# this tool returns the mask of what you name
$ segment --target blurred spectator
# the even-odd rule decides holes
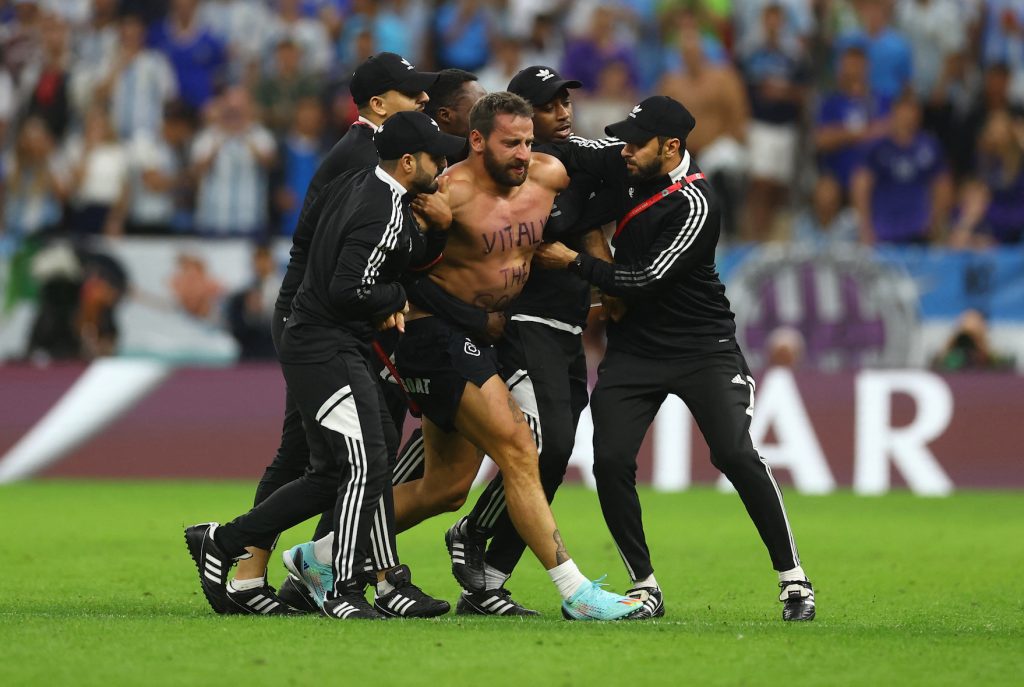
[[[254,100],[261,109],[262,121],[277,136],[284,135],[292,122],[297,101],[304,98],[317,97],[319,93],[319,82],[311,73],[303,71],[299,46],[288,37],[283,37],[275,49],[273,62],[268,71],[260,80],[255,89]]]
[[[178,85],[175,73],[164,55],[145,46],[145,27],[140,17],[133,15],[126,15],[119,20],[119,40],[116,51],[110,60],[99,65],[92,77],[84,79],[89,91],[89,97],[99,104],[109,104],[115,131],[120,138],[127,140],[138,134],[155,135],[160,129],[163,107],[178,96]]]
[[[17,110],[17,95],[13,79],[0,58],[0,149],[6,149],[8,131],[11,124],[14,120]]]
[[[978,162],[974,180],[964,187],[960,218],[951,236],[951,243],[955,248],[986,247],[995,244],[1020,244],[1024,235],[1024,122],[1015,123],[1007,111],[999,110],[989,116],[978,143]]]
[[[1016,105],[1024,105],[1024,4],[1018,0],[987,0],[984,6],[982,56],[984,65],[1003,64],[1007,66],[1010,79],[1010,97]]]
[[[703,53],[701,37],[695,26],[680,35],[680,49],[686,71],[664,75],[656,91],[674,98],[684,104],[696,119],[696,126],[686,140],[686,149],[696,157],[698,163],[711,182],[722,201],[723,229],[727,237],[734,238],[736,234],[736,220],[735,209],[739,204],[747,163],[744,142],[749,122],[749,108],[744,87],[737,71],[729,63],[711,64]]]
[[[580,80],[583,84],[582,90],[589,91],[596,88],[599,74],[606,64],[613,62],[624,62],[627,66],[630,87],[635,88],[639,85],[639,76],[634,49],[629,45],[619,40],[616,29],[618,12],[613,8],[602,3],[595,8],[591,17],[589,30],[586,35],[571,42],[567,45],[561,71],[566,78]]]
[[[205,105],[213,95],[216,87],[222,81],[228,60],[227,47],[211,30],[203,26],[198,17],[197,10],[198,0],[172,0],[170,12],[166,19],[153,27],[149,36],[151,46],[164,53],[173,67],[177,77],[179,90],[183,100],[198,111]]]
[[[1005,64],[997,63],[986,67],[982,77],[980,93],[970,93],[971,99],[966,103],[952,102],[940,112],[945,116],[940,119],[938,130],[950,152],[952,166],[959,179],[965,177],[973,172],[976,162],[976,152],[979,138],[982,130],[991,113],[1011,108],[1010,89],[1011,76],[1008,68]]]
[[[971,56],[964,51],[947,55],[934,87],[923,101],[923,128],[933,132],[939,139],[949,160],[954,177],[958,182],[972,170],[974,144],[983,114],[981,105],[982,77],[980,71]]]
[[[1014,370],[1014,358],[994,351],[990,345],[986,320],[983,314],[975,310],[969,310],[963,313],[953,334],[942,351],[937,354],[932,362],[932,368],[944,372],[979,370]]]
[[[341,62],[349,65],[358,64],[353,49],[355,35],[365,31],[371,33],[376,51],[387,51],[402,55],[408,59],[415,61],[419,57],[409,49],[412,44],[411,38],[415,31],[410,31],[410,17],[403,17],[396,13],[389,3],[383,3],[376,0],[351,0],[349,12],[345,18],[340,39],[336,51]]]
[[[894,98],[909,84],[913,71],[913,60],[911,47],[906,37],[890,24],[890,7],[887,0],[861,0],[856,6],[861,23],[861,29],[839,37],[838,55],[854,44],[863,47],[868,58],[870,88],[873,93],[883,98]]]
[[[239,343],[241,360],[270,359],[277,357],[271,333],[271,320],[281,281],[270,248],[262,244],[254,249],[252,260],[253,279],[248,286],[230,296],[226,304],[226,319],[232,335]]]
[[[129,149],[129,171],[124,192],[128,200],[128,213],[125,231],[131,235],[167,235],[191,226],[190,208],[192,200],[191,187],[187,176],[189,147],[195,130],[194,118],[188,107],[176,101],[165,108],[161,130],[158,136],[139,134],[131,142]]]
[[[848,193],[852,175],[862,156],[865,145],[883,134],[887,125],[888,104],[869,91],[867,79],[867,61],[864,49],[851,46],[840,55],[837,71],[837,90],[824,96],[819,108],[814,136],[814,146],[817,151],[819,172],[823,176],[830,176],[837,181],[844,194]]]
[[[223,287],[209,272],[205,262],[199,254],[188,252],[181,252],[177,260],[177,268],[170,278],[170,287],[178,306],[187,314],[198,319],[209,319],[215,314],[220,297],[223,292]]]
[[[929,96],[937,84],[950,56],[966,49],[968,21],[958,0],[899,0],[896,9],[896,24],[909,40],[912,49],[913,87],[920,98]]]
[[[537,15],[534,19],[531,31],[522,45],[521,63],[525,65],[535,64],[552,65],[560,63],[564,52],[564,39],[561,28],[553,14],[545,13]]]
[[[54,15],[45,16],[40,25],[41,46],[39,54],[24,67],[21,81],[22,91],[25,95],[27,114],[41,117],[57,140],[62,139],[70,124],[72,115],[70,91],[70,57],[68,28],[64,20]]]
[[[681,37],[696,33],[700,38],[702,53],[707,62],[713,64],[723,64],[729,60],[726,48],[718,33],[705,30],[698,10],[690,6],[683,6],[664,14],[665,18],[665,35],[662,59],[664,72],[681,72],[686,70],[686,65],[681,55]]]
[[[324,112],[318,99],[306,97],[297,102],[292,125],[281,146],[279,178],[274,195],[275,208],[280,217],[279,234],[289,237],[294,233],[306,191],[325,151],[322,136],[324,121]]]
[[[486,92],[473,73],[457,69],[447,69],[441,71],[438,79],[428,92],[429,100],[423,110],[437,122],[442,131],[456,136],[469,137],[468,116],[471,108]],[[495,90],[505,90],[507,82]],[[449,166],[457,161],[448,159]]]
[[[805,338],[799,329],[785,325],[776,328],[770,333],[765,344],[766,348],[766,357],[767,367],[784,367],[792,369],[800,367],[805,356],[806,348]]]
[[[192,162],[198,185],[196,212],[196,228],[203,233],[221,236],[230,235],[253,236],[267,230],[268,190],[267,171],[275,160],[276,145],[270,132],[254,120],[250,98],[244,88],[237,86],[229,89],[214,105],[209,126],[199,132],[192,146]]]
[[[907,89],[893,105],[890,132],[869,147],[852,183],[852,196],[860,225],[861,239],[864,243],[925,244],[940,236],[948,217],[951,192],[951,179],[938,142],[930,135],[920,131],[920,108],[912,91]]]
[[[36,0],[13,0],[13,20],[4,29],[2,36],[2,44],[4,64],[20,89],[22,88],[22,71],[26,65],[39,59],[41,42],[42,24],[42,14]]]
[[[798,245],[818,247],[840,244],[853,244],[858,242],[858,224],[855,209],[844,206],[844,194],[836,179],[830,176],[825,176],[820,178],[813,191],[811,206],[798,215],[793,224],[792,241]]]
[[[262,51],[266,43],[266,35],[270,27],[271,14],[265,3],[248,0],[208,0],[199,7],[199,17],[202,24],[210,29],[219,40],[228,47],[231,77],[235,81],[248,82],[250,74],[258,73],[259,63],[263,56]]]
[[[58,227],[62,220],[62,202],[64,193],[59,174],[59,165],[52,136],[43,122],[37,118],[29,117],[21,124],[12,151],[5,156],[3,167],[5,172],[4,193],[3,231],[12,235],[17,239]]]
[[[75,324],[82,280],[82,265],[68,241],[55,241],[48,244],[33,256],[31,270],[33,279],[38,286],[37,311],[29,336],[26,356],[44,362],[54,359],[74,359],[79,357],[81,350],[81,340]]]
[[[79,256],[82,264],[83,274],[75,323],[81,346],[80,355],[87,360],[102,356],[109,356],[116,353],[118,333],[115,311],[127,290],[128,284],[127,275],[123,267],[111,257],[102,253],[88,252]]]
[[[741,66],[751,106],[751,120],[747,134],[750,183],[746,198],[746,237],[763,241],[772,236],[777,212],[785,202],[794,180],[799,132],[810,76],[805,54],[795,39],[786,40],[783,33],[785,19],[781,3],[769,2],[763,4],[763,26],[758,39],[748,42],[748,49],[741,59]]]
[[[488,62],[493,30],[491,13],[481,0],[446,0],[440,4],[434,16],[435,49],[439,66],[443,68],[457,68],[472,72],[482,67]]]
[[[68,174],[67,191],[70,203],[69,229],[76,234],[93,234],[102,232],[115,235],[122,233],[126,201],[123,192],[128,174],[128,152],[125,145],[119,141],[113,129],[106,108],[95,104],[86,115],[82,134],[76,134],[69,138],[65,146],[64,159]]]
[[[487,92],[503,91],[516,73],[530,64],[524,61],[522,46],[518,39],[511,37],[500,37],[495,42],[495,47],[486,66],[479,70],[477,74],[480,83]],[[536,64],[548,64],[543,61]]]
[[[75,30],[72,39],[74,56],[76,65],[92,67],[110,62],[116,53],[119,32],[118,23],[118,8],[119,0],[93,0],[89,20]]]
[[[767,27],[762,20],[766,7],[777,7],[780,14],[779,39],[786,44],[798,43],[803,47],[810,38],[817,27],[812,5],[826,3],[815,3],[810,0],[744,0],[731,2],[731,6],[736,32],[736,52],[743,54],[764,43],[767,37],[765,33]]]
[[[267,38],[266,46],[276,46],[286,37],[300,47],[303,70],[309,72],[321,75],[327,74],[331,66],[332,53],[329,36],[326,28],[319,20],[304,16],[301,11],[300,0],[276,0],[276,12],[272,18]]]
[[[612,61],[607,63],[598,75],[596,88],[590,97],[586,98],[585,105],[573,111],[574,133],[587,138],[598,139],[605,137],[604,127],[611,122],[618,121],[626,117],[639,99],[638,95],[631,85],[628,65],[621,61]]]

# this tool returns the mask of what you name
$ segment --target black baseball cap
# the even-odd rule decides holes
[[[398,54],[390,52],[382,52],[369,58],[356,68],[349,86],[351,94],[355,102],[360,105],[369,101],[371,97],[393,90],[405,93],[419,93],[428,90],[437,81],[439,74],[435,72],[420,72],[407,60]]]
[[[695,126],[695,120],[692,114],[679,102],[669,97],[657,95],[647,98],[633,108],[625,119],[605,127],[605,132],[627,143],[641,145],[653,138],[659,136],[673,137],[685,142],[686,137]]]
[[[544,105],[554,99],[563,88],[575,89],[583,86],[579,80],[564,80],[554,68],[536,65],[524,69],[518,72],[508,84],[508,91],[520,96],[535,106]]]
[[[443,133],[435,121],[426,114],[415,111],[404,111],[396,114],[387,119],[374,135],[374,142],[381,160],[395,160],[406,154],[425,152],[433,156],[442,155],[446,157],[452,157],[462,152],[466,145],[466,138]]]

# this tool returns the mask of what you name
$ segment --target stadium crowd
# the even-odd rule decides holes
[[[579,79],[575,133],[595,138],[646,94],[663,93],[682,101],[697,118],[687,145],[723,199],[725,241],[791,240],[815,245],[846,242],[942,245],[955,248],[1022,243],[1024,227],[1024,1],[1000,0],[383,0],[7,0],[0,2],[0,125],[3,228],[0,237],[5,256],[34,251],[50,237],[147,235],[249,238],[259,244],[292,233],[305,190],[321,158],[357,117],[347,86],[353,67],[380,50],[400,53],[422,69],[457,68],[475,72],[486,90],[503,90],[516,71],[533,63],[557,66],[565,78]],[[220,297],[199,256],[183,256],[174,288],[184,309],[198,315]],[[247,309],[271,302],[273,259],[257,250],[253,286],[223,308],[244,326]],[[86,291],[100,313],[125,285],[117,266],[100,260],[92,268],[103,287]],[[110,350],[101,339],[90,350]]]

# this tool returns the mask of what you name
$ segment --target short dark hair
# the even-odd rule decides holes
[[[474,105],[469,114],[469,129],[478,131],[486,138],[491,134],[494,128],[494,121],[497,115],[505,114],[533,119],[533,108],[523,97],[506,91],[500,91],[486,94]]]
[[[439,109],[443,107],[453,107],[460,91],[465,83],[479,80],[475,74],[461,69],[449,68],[440,71],[438,79],[435,83],[427,92],[429,100],[424,109],[425,113],[435,119]]]

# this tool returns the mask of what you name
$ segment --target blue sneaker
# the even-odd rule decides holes
[[[289,573],[300,580],[307,593],[319,608],[323,608],[327,591],[334,587],[334,578],[331,566],[318,562],[314,554],[314,545],[311,541],[293,547],[282,554],[284,564]]]
[[[562,614],[568,620],[615,620],[624,618],[644,608],[642,601],[606,591],[602,589],[604,576],[597,580],[581,586],[569,600],[562,600]]]

